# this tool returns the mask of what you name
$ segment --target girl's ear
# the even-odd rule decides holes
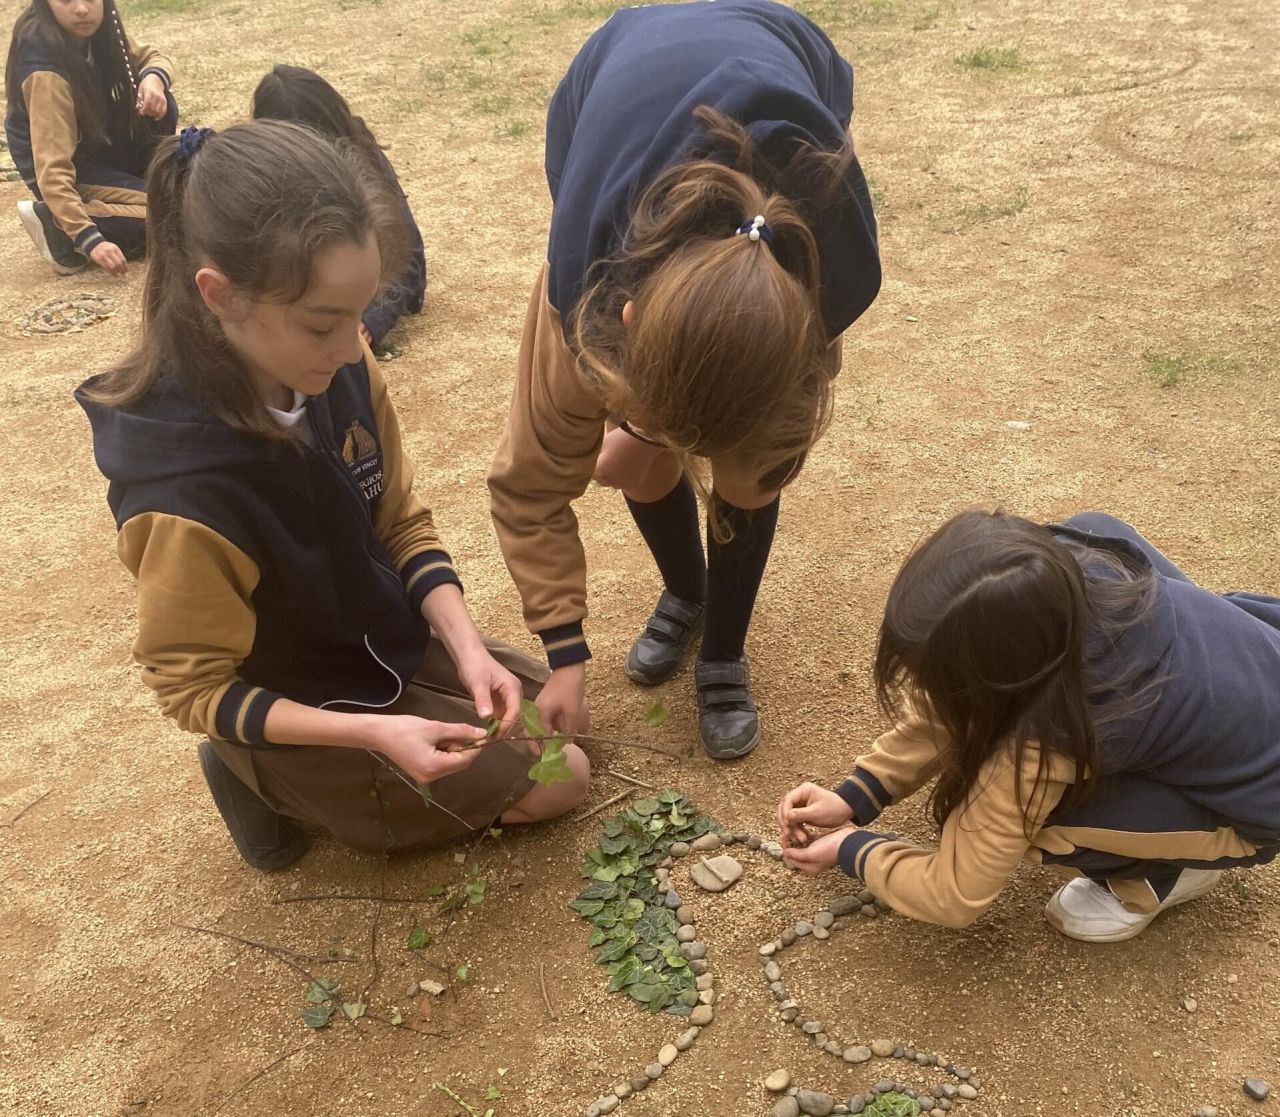
[[[233,309],[233,289],[227,277],[216,268],[207,266],[199,269],[195,277],[195,283],[208,309],[220,319],[230,317]]]
[[[635,318],[635,311],[633,301],[629,300],[623,306],[621,314],[623,325],[628,328],[632,326]]]

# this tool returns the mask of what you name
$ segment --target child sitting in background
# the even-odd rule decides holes
[[[309,69],[277,64],[260,82],[253,96],[252,115],[254,119],[279,119],[305,125],[330,138],[350,141],[372,170],[400,199],[400,215],[403,223],[406,261],[403,269],[364,312],[360,333],[373,349],[380,349],[386,336],[404,314],[421,312],[427,283],[424,249],[421,235],[396,174],[364,120],[353,114],[346,100],[327,81]]]
[[[1198,587],[1132,528],[1114,517],[1092,512],[1046,528],[1005,513],[973,510],[949,520],[907,560],[889,593],[874,673],[881,706],[899,719],[833,793],[808,782],[788,793],[778,808],[787,862],[810,874],[838,864],[894,908],[914,918],[956,927],[968,926],[994,901],[1023,857],[1083,874],[1054,893],[1045,912],[1050,923],[1069,937],[1090,942],[1120,941],[1140,934],[1160,911],[1208,893],[1226,867],[1266,863],[1280,853],[1280,598],[1247,593],[1217,595]],[[863,830],[885,809],[937,776],[930,806],[942,836],[936,850]],[[815,838],[809,827],[837,828]]]

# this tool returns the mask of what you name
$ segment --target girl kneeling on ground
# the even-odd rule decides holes
[[[1107,514],[1089,513],[1048,528],[999,512],[971,511],[953,518],[907,560],[891,589],[880,634],[874,674],[882,707],[901,718],[833,793],[806,782],[781,801],[778,818],[789,864],[811,873],[838,865],[894,908],[915,918],[960,928],[973,922],[999,894],[1022,858],[1082,874],[1052,896],[1045,915],[1057,930],[1082,941],[1107,942],[1133,938],[1161,911],[1209,892],[1225,868],[1270,862],[1280,849],[1280,600],[1250,593],[1216,594],[1198,587],[1130,526]],[[862,830],[887,806],[912,794],[936,776],[931,812],[942,833],[937,849]],[[839,828],[812,838],[808,827]]]
[[[568,745],[572,780],[535,788],[527,776],[531,756],[513,741],[457,752],[450,745],[481,740],[491,714],[510,727],[523,696],[535,696],[547,673],[530,658],[478,634],[428,510],[417,500],[386,383],[358,332],[362,313],[399,263],[400,226],[394,203],[353,155],[306,128],[260,120],[215,134],[194,127],[163,143],[151,167],[151,218],[157,247],[146,280],[143,340],[119,366],[83,384],[77,396],[92,421],[96,462],[111,482],[107,495],[119,529],[118,553],[137,580],[139,631],[134,653],[165,712],[188,730],[209,735],[198,751],[212,795],[244,860],[261,869],[282,869],[305,853],[307,839],[294,820],[317,824],[355,848],[375,852],[432,844],[496,822],[528,823],[558,815],[582,799],[589,773],[585,755]]]
[[[427,282],[423,241],[405,194],[390,163],[365,121],[353,113],[344,98],[323,78],[309,69],[278,64],[261,80],[253,95],[252,118],[286,120],[307,126],[332,139],[349,141],[377,176],[382,179],[398,201],[406,259],[400,274],[388,283],[362,315],[360,334],[372,349],[379,350],[385,338],[403,315],[422,311]]]
[[[637,683],[656,686],[674,675],[701,634],[695,674],[701,743],[714,759],[741,758],[757,746],[762,731],[743,648],[777,525],[781,489],[793,480],[830,418],[842,333],[866,310],[878,292],[881,275],[872,203],[848,133],[853,106],[853,71],[820,28],[795,11],[767,0],[720,0],[620,9],[582,48],[557,90],[547,116],[546,172],[554,203],[546,266],[534,289],[526,317],[511,408],[489,479],[495,528],[531,630],[542,638],[553,675],[538,702],[549,724],[572,723],[585,702],[586,563],[572,504],[592,481],[620,489],[665,586],[651,616],[626,657],[624,671]],[[706,554],[689,466],[700,461],[711,479]]]
[[[11,156],[36,200],[17,203],[20,220],[43,258],[60,274],[81,271],[89,260],[112,275],[124,275],[128,260],[142,257],[146,249],[146,169],[158,139],[175,131],[178,108],[169,90],[174,78],[174,65],[152,48],[134,44],[125,34],[113,0],[33,0],[15,23],[6,68],[6,134]]]

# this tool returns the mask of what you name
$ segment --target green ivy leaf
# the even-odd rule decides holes
[[[482,904],[486,898],[487,886],[487,881],[480,879],[476,879],[468,882],[465,886],[465,892],[467,899],[472,906],[478,906]]]
[[[431,935],[424,929],[420,927],[415,927],[409,934],[406,947],[410,950],[422,950],[431,942]]]
[[[655,814],[659,809],[659,805],[657,801],[652,799],[642,799],[636,801],[633,805],[634,814],[641,816],[647,820],[648,816]]]
[[[313,1004],[301,1011],[301,1018],[308,1027],[318,1030],[327,1026],[334,1010],[330,1004]]]
[[[320,978],[308,983],[305,995],[306,1001],[311,1004],[319,1004],[331,999],[340,993],[340,987],[338,983],[330,979]]]
[[[531,737],[544,737],[548,735],[541,717],[541,713],[535,703],[528,699],[524,699],[521,704],[521,720],[526,733]]]
[[[394,1026],[401,1026],[403,1023],[403,1017],[400,1011],[397,1009],[392,1012],[390,1019],[390,1023]]]
[[[570,906],[574,911],[586,918],[591,918],[602,912],[604,908],[604,900],[598,899],[584,899],[580,898],[573,901]]]
[[[649,706],[644,715],[644,722],[651,727],[659,727],[665,723],[669,716],[670,711],[662,700],[658,698]]]
[[[366,1013],[367,1005],[361,1001],[347,1002],[342,1005],[342,1011],[350,1020],[356,1020],[363,1017]]]
[[[494,1101],[499,1100],[502,1096],[501,1092],[495,1087],[491,1085],[486,1090],[484,1094],[484,1100],[489,1101]]]
[[[469,981],[470,973],[469,966],[465,965],[459,965],[455,971],[455,978],[461,983],[465,983]]]
[[[573,779],[573,773],[564,754],[565,740],[559,736],[544,742],[540,759],[531,766],[528,773],[529,778],[540,784],[548,784],[567,781]]]

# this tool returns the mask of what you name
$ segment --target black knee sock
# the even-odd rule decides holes
[[[687,601],[703,603],[706,593],[707,569],[700,536],[697,500],[688,478],[682,477],[675,487],[665,496],[655,502],[641,503],[626,497],[626,503],[657,565],[666,589],[676,596]]]
[[[728,543],[719,544],[708,530],[708,570],[705,626],[700,655],[701,660],[729,659],[742,655],[756,597],[768,559],[775,533],[781,497],[764,507],[754,510],[744,510],[730,505],[713,494],[717,511],[734,534]]]

